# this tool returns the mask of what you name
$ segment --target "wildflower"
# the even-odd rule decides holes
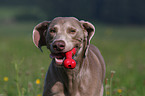
[[[105,80],[105,84],[106,86],[108,82],[108,78],[106,78]]]
[[[40,79],[36,79],[36,84],[40,84]]]
[[[113,78],[115,71],[111,71],[111,78]]]
[[[115,71],[111,71],[111,75],[110,82],[110,96],[112,96],[112,82]]]
[[[8,81],[8,77],[4,77],[3,79],[6,83]]]
[[[118,89],[117,91],[118,93],[122,93],[122,89]]]
[[[111,94],[109,93],[111,92],[107,91],[107,95]]]
[[[43,73],[45,72],[44,67],[41,68],[41,69],[42,74]]]
[[[42,76],[40,77],[45,78],[45,75],[43,74],[40,75]]]
[[[39,96],[41,96],[41,94],[36,95]]]

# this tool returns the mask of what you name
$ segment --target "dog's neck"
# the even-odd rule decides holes
[[[87,71],[86,73],[87,69],[88,71],[87,65],[88,67],[87,63],[85,63],[87,59],[86,60],[86,56],[85,58],[84,55],[83,51],[84,53],[84,48],[83,48],[79,50],[78,53],[74,58],[76,62],[76,67],[73,69],[64,69],[66,74],[67,79],[67,83],[64,83],[68,86],[65,86],[69,88],[67,88],[70,94],[74,94],[72,93],[76,90],[80,90],[78,89],[79,87],[77,86],[80,86],[80,82],[84,80],[85,80],[86,76]]]
[[[85,62],[86,62],[86,56],[83,56],[88,54],[85,54],[86,46],[82,47],[77,51],[76,55],[74,56],[74,59],[76,61],[76,67],[74,69],[64,69],[66,71],[66,74],[68,75],[68,79],[70,77],[70,79],[72,79],[72,77],[74,77],[73,79],[79,78],[82,74],[79,74],[82,73],[81,71],[85,71],[85,69],[86,67],[85,66],[87,66]],[[85,67],[85,68],[84,67]]]

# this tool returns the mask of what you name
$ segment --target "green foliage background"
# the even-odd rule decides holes
[[[43,76],[46,72],[48,68],[51,61],[49,57],[49,52],[44,46],[42,54],[34,45],[32,41],[32,31],[34,26],[40,21],[44,19],[42,14],[37,16],[42,19],[23,21],[17,21],[16,19],[17,15],[19,15],[21,10],[28,10],[21,7],[17,8],[11,7],[1,7],[0,10],[0,67],[0,95],[2,94],[8,96],[18,96],[18,92],[16,84],[19,84],[20,91],[23,93],[24,91],[24,96],[36,96],[42,93],[43,87],[44,76]],[[112,96],[119,96],[119,94],[122,94],[122,96],[145,96],[144,86],[145,88],[145,58],[144,60],[145,54],[145,26],[133,25],[132,24],[128,25],[118,25],[106,24],[99,22],[92,22],[96,28],[96,32],[91,42],[93,44],[99,48],[105,60],[106,64],[106,78],[110,78],[111,70],[113,70],[117,73],[114,74],[112,86]],[[41,82],[39,86],[35,83],[36,79],[40,79]],[[18,75],[16,73],[15,64],[17,64],[19,71]],[[6,83],[3,79],[6,75],[9,79]],[[116,89],[123,89],[122,93],[118,93]],[[31,14],[38,14],[34,11],[38,11],[40,10],[31,11],[29,10]],[[19,76],[19,82],[15,77]]]

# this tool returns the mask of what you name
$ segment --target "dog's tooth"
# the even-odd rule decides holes
[[[63,63],[63,59],[59,59],[55,58],[55,62],[60,65]]]

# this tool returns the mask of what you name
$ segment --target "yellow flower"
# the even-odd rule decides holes
[[[40,79],[36,79],[36,84],[40,84]]]
[[[8,77],[4,77],[3,79],[6,83],[8,81]]]
[[[110,93],[111,92],[107,91],[106,94],[109,95]]]
[[[37,96],[41,96],[39,93]]]
[[[122,89],[118,89],[117,91],[118,93],[122,93]]]

